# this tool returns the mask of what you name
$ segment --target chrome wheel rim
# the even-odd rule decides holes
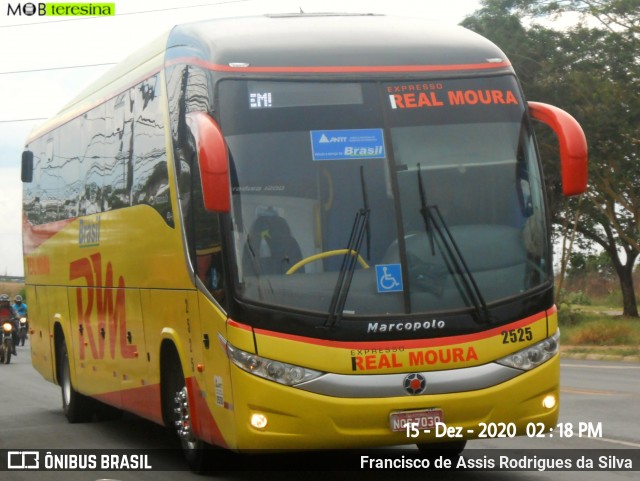
[[[190,410],[188,400],[188,395],[186,386],[177,392],[174,398],[175,407],[174,412],[176,416],[176,420],[174,422],[177,434],[184,446],[189,449],[196,449],[197,445],[197,441],[193,433],[191,422]]]

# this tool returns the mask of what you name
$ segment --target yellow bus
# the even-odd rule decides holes
[[[541,167],[530,119],[547,123],[559,137],[563,192],[569,196],[586,190],[586,141],[578,122],[557,107],[525,101],[509,59],[494,44],[467,30],[427,24],[422,20],[370,15],[297,15],[210,20],[179,26],[113,68],[28,138],[22,158],[24,262],[30,314],[32,363],[45,379],[61,385],[63,410],[70,422],[88,421],[103,403],[175,429],[194,468],[206,461],[209,444],[238,451],[342,448],[413,444],[426,451],[435,446],[461,451],[467,439],[482,437],[487,426],[511,436],[539,426],[554,427],[559,409],[558,321],[554,305],[550,231]],[[440,422],[452,429],[446,437],[435,435]]]

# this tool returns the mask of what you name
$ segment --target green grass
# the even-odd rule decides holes
[[[631,346],[635,348],[640,345],[640,320],[632,318],[625,318],[621,316],[612,317],[595,313],[583,314],[572,317],[571,322],[561,322],[561,342],[566,345],[577,346]]]
[[[636,361],[640,359],[640,319],[603,314],[607,309],[602,309],[598,306],[590,306],[586,309],[575,309],[565,306],[559,312],[561,339],[561,346],[566,346],[563,350],[564,354],[573,357],[595,359],[611,359]]]

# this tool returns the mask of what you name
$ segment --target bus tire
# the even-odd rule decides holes
[[[441,457],[451,459],[455,459],[462,453],[466,446],[467,440],[460,440],[462,441],[457,441],[438,443],[432,443],[418,444],[416,445],[421,454],[425,455],[427,457]]]
[[[61,388],[62,404],[64,413],[69,423],[77,423],[90,421],[93,414],[93,404],[92,399],[77,392],[74,388],[71,381],[69,357],[64,338],[61,340],[58,352],[59,366],[58,377]]]
[[[188,401],[188,392],[180,361],[177,352],[173,349],[163,360],[162,385],[162,395],[163,417],[166,425],[175,433],[179,440],[186,460],[189,467],[194,473],[201,473],[207,471],[210,465],[209,458],[212,447],[203,441],[196,438],[192,430],[191,421],[191,408]]]

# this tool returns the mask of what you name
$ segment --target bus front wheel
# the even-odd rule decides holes
[[[166,382],[165,388],[164,407],[165,411],[164,415],[166,424],[175,432],[180,442],[188,465],[195,473],[206,471],[209,465],[209,458],[211,446],[195,437],[191,422],[192,418],[191,407],[189,403],[189,394],[182,371],[180,362],[173,363],[169,362],[170,366],[163,377]]]

